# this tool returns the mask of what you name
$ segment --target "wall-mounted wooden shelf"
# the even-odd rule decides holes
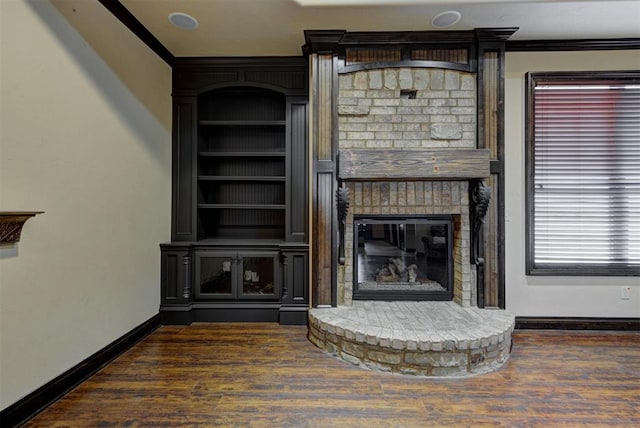
[[[25,222],[30,218],[43,213],[43,211],[0,211],[0,244],[10,244],[18,242],[20,239],[22,229]]]

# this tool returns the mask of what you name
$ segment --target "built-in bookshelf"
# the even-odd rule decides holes
[[[268,239],[285,239],[286,181],[286,99],[283,94],[267,89],[251,87],[232,87],[210,91],[200,95],[198,102],[198,174],[197,178],[198,198],[198,238],[203,239],[211,238]]]
[[[276,58],[177,58],[173,71],[172,241],[161,245],[161,320],[168,324],[188,324],[194,321],[277,321],[284,324],[306,324],[308,304],[308,155],[307,147],[308,87],[307,60],[302,57],[280,57]]]

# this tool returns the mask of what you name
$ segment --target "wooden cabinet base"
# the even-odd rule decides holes
[[[284,325],[306,325],[309,305],[308,292],[308,244],[268,240],[209,240],[189,243],[177,242],[161,244],[161,296],[160,309],[161,323],[168,325],[188,325],[194,322],[278,322]]]
[[[309,309],[307,305],[303,306],[296,306],[284,305],[280,307],[279,316],[279,323],[282,325],[308,325],[308,311]]]
[[[283,325],[307,325],[308,306],[300,306],[282,305],[278,303],[195,303],[190,305],[164,305],[160,307],[160,322],[164,325],[189,325],[194,322],[277,322]]]

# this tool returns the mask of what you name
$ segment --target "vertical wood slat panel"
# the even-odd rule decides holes
[[[481,147],[489,150],[492,161],[498,161],[500,166],[500,172],[492,174],[487,180],[487,185],[492,189],[492,196],[484,227],[484,242],[483,255],[485,263],[484,268],[484,307],[504,307],[504,277],[503,273],[504,251],[503,225],[504,205],[502,166],[504,161],[503,156],[503,138],[501,134],[503,127],[503,113],[501,100],[503,96],[503,89],[501,63],[503,58],[500,48],[480,50],[480,75],[482,83],[480,97],[480,104],[481,114],[478,121],[481,126],[479,133],[479,143]]]
[[[317,199],[318,207],[316,221],[318,232],[315,242],[317,243],[314,254],[315,262],[318,270],[317,275],[317,282],[318,290],[316,303],[319,305],[327,305],[331,304],[332,264],[333,256],[332,251],[333,245],[331,233],[332,228],[333,206],[333,184],[334,178],[332,173],[319,173],[317,179]]]
[[[328,55],[318,55],[319,60],[318,69],[318,99],[317,108],[318,120],[317,127],[318,133],[317,148],[317,160],[322,160],[333,161],[332,144],[332,97],[332,56]]]
[[[334,240],[333,236],[334,222],[334,216],[335,158],[333,143],[333,109],[334,73],[333,54],[315,54],[310,57],[313,80],[312,85],[312,104],[313,116],[311,134],[313,139],[312,143],[313,163],[313,207],[312,212],[314,227],[312,232],[313,236],[312,256],[314,261],[312,265],[312,302],[314,306],[332,304],[333,272],[333,256]]]
[[[437,61],[454,62],[452,63],[468,64],[469,60],[468,49],[415,49],[411,51],[411,58],[414,60]]]
[[[197,106],[195,97],[178,97],[174,103],[174,130],[172,162],[173,168],[172,187],[174,191],[172,221],[172,240],[177,241],[197,240],[195,202],[196,195],[194,175],[191,170],[195,167],[195,159],[197,146],[193,140],[196,133],[196,112]]]
[[[402,60],[402,54],[400,48],[387,49],[375,48],[377,49],[358,48],[346,49],[346,65],[349,65],[363,63],[386,62],[394,62]]]
[[[296,242],[305,242],[308,221],[306,196],[308,184],[306,172],[307,152],[307,102],[300,100],[291,100],[288,104],[288,121],[289,126],[287,138],[288,146],[288,154],[287,177],[296,177],[296,179],[288,180],[287,205],[289,209],[287,221],[287,239]]]
[[[499,214],[498,201],[503,197],[499,192],[499,179],[498,175],[494,174],[487,179],[487,184],[492,190],[492,197],[490,202],[488,214],[484,226],[484,233],[485,251],[484,255],[485,265],[485,306],[490,307],[499,307],[499,289],[498,285],[500,282],[500,263],[498,249],[499,241],[499,227],[498,222]]]
[[[490,150],[491,159],[499,159],[498,150],[498,125],[499,105],[498,101],[499,79],[498,73],[499,71],[499,56],[497,51],[486,51],[484,57],[484,77],[485,84],[483,89],[484,95],[484,134],[485,148]]]

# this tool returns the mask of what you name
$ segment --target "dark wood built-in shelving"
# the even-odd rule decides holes
[[[236,210],[234,214],[234,226],[243,228],[244,237],[251,237],[249,230],[253,229],[255,237],[267,235],[274,238],[285,240],[284,216],[276,220],[275,226],[273,216],[267,216],[268,220],[258,220],[259,211],[286,210],[285,196],[287,184],[285,163],[286,159],[286,94],[272,90],[258,87],[237,86],[210,90],[198,96],[199,136],[200,153],[213,154],[197,158],[200,174],[196,177],[200,201],[198,205],[198,223],[202,225],[197,236],[201,239],[223,236],[228,223],[210,214],[203,215],[203,210],[217,209],[252,210],[255,214],[248,215]],[[219,161],[213,153],[238,153],[232,159],[228,154]],[[235,151],[229,152],[229,147]]]
[[[282,120],[200,120],[199,124],[207,126],[282,126],[286,125],[286,121]]]
[[[286,177],[282,176],[198,176],[198,180],[205,181],[260,181],[286,181]]]
[[[263,209],[270,210],[285,209],[287,205],[281,204],[198,204],[198,208],[209,209],[223,208],[230,209]]]
[[[172,242],[162,245],[162,293],[161,314],[163,323],[180,324],[196,321],[279,321],[283,323],[305,323],[308,303],[307,184],[307,62],[301,58],[247,59],[175,59],[173,92],[174,105]]]
[[[286,152],[228,152],[220,151],[216,152],[212,151],[203,152],[198,153],[199,156],[206,157],[282,157],[286,156]]]

